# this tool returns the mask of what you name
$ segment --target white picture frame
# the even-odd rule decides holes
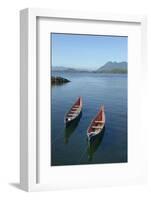
[[[55,11],[47,9],[31,9],[27,9],[21,10],[20,15],[20,182],[21,188],[27,191],[33,191],[46,190],[67,188],[78,187],[88,187],[97,186],[114,185],[125,184],[123,185],[138,183],[144,183],[146,180],[146,168],[145,145],[145,133],[142,137],[141,145],[144,145],[143,151],[141,154],[142,163],[140,167],[138,165],[138,173],[132,175],[133,170],[127,178],[123,177],[115,178],[111,173],[112,180],[108,177],[106,177],[106,181],[103,183],[96,180],[96,184],[90,184],[85,182],[88,180],[83,181],[79,179],[75,184],[71,182],[69,183],[66,182],[58,184],[57,183],[53,184],[51,182],[41,183],[37,178],[41,172],[39,160],[39,154],[41,153],[39,149],[39,140],[38,136],[39,122],[39,101],[38,103],[39,95],[38,91],[39,83],[37,65],[38,60],[37,55],[37,48],[38,44],[37,35],[37,22],[38,18],[54,19],[69,20],[72,22],[72,20],[85,21],[93,23],[94,22],[98,22],[99,27],[99,22],[103,21],[104,22],[126,24],[132,26],[135,24],[138,24],[140,29],[140,43],[141,51],[140,58],[141,62],[140,64],[141,68],[137,77],[140,78],[140,72],[142,77],[144,76],[145,67],[147,66],[146,61],[147,47],[146,33],[147,35],[146,16],[130,16],[106,14],[94,13],[58,11]],[[115,165],[111,167],[117,172],[120,168],[120,163],[118,166]],[[72,166],[67,169],[72,172]],[[82,167],[77,170],[82,173]],[[99,170],[99,165],[94,169]],[[87,169],[91,171],[91,167],[86,167],[90,169]],[[105,164],[104,168],[107,166]],[[97,178],[95,176],[94,180]],[[105,180],[105,177],[102,179]],[[120,177],[120,171],[119,174]]]

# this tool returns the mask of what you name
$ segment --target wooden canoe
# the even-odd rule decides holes
[[[87,130],[87,135],[89,140],[95,136],[99,134],[101,134],[102,130],[103,131],[105,124],[105,115],[104,106],[101,106],[99,111],[92,121],[91,122]]]
[[[77,119],[78,119],[82,111],[82,97],[79,97],[70,109],[65,115],[64,120],[64,122],[66,126],[68,125]]]

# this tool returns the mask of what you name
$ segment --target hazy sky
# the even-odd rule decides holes
[[[52,51],[52,66],[61,66],[74,68],[85,69],[96,69],[105,64],[106,62],[111,61],[115,61],[119,62],[123,61],[127,61],[128,45],[128,38],[126,37],[114,36],[100,36],[90,35],[68,34],[52,33],[51,35],[52,43],[51,47]]]

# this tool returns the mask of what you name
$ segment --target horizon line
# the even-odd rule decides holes
[[[96,70],[91,68],[91,70],[89,67],[87,68],[79,68],[76,66],[72,66],[58,65],[54,65],[56,66],[51,65],[52,69],[53,68],[57,67],[55,68],[60,67],[62,67],[75,69],[80,70],[87,70],[89,71]],[[128,61],[123,61],[119,62],[115,61],[108,61],[106,62],[105,63],[105,64],[101,66],[98,66],[98,68],[102,67],[106,64],[110,62],[113,63],[120,63],[124,62],[128,63]],[[96,68],[97,70],[97,67]],[[88,68],[89,68],[89,69],[88,70]]]

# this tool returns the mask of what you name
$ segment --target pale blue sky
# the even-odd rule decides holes
[[[96,69],[104,64],[109,61],[114,61],[118,62],[127,61],[128,47],[128,37],[118,36],[101,36],[91,35],[69,34],[51,33],[52,44],[51,48],[52,52],[52,66],[61,66],[74,68],[85,69],[89,69],[91,70]]]

